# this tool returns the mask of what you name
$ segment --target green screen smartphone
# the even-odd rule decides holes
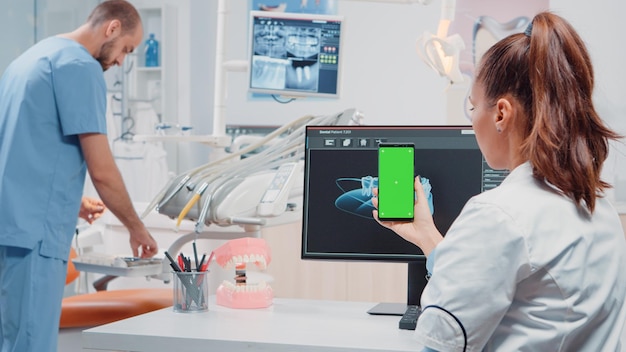
[[[378,150],[378,216],[380,220],[391,221],[412,221],[414,216],[414,201],[415,197],[414,188],[414,144],[410,143],[380,143]]]

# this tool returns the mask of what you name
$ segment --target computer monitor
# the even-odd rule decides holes
[[[306,131],[302,242],[301,259],[400,262],[409,263],[407,305],[418,305],[426,281],[425,256],[418,247],[377,223],[372,216],[371,187],[377,187],[378,143],[413,143],[415,147],[414,160],[416,174],[428,179],[431,186],[432,206],[434,222],[441,233],[445,234],[469,198],[485,190],[496,187],[506,176],[506,172],[490,169],[479,149],[472,127],[467,126],[307,126]],[[394,311],[377,311],[381,314],[402,314],[406,305],[385,305]]]
[[[254,93],[261,93],[291,97],[311,97],[338,98],[340,93],[343,17],[335,15],[328,15],[263,11],[250,11],[249,90]]]

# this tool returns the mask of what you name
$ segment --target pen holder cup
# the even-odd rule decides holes
[[[199,312],[204,312],[208,311],[208,296],[209,292],[208,287],[208,271],[199,272],[193,271],[191,272],[173,272],[173,310],[176,312],[188,313]]]

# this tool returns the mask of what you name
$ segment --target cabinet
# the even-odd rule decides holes
[[[132,114],[139,104],[135,103],[150,103],[154,109],[160,122],[176,123],[178,99],[177,60],[177,36],[178,30],[177,7],[164,1],[146,0],[148,1],[134,0],[132,2],[139,12],[143,24],[144,34],[142,42],[129,57],[126,71],[128,80],[127,88],[129,108]],[[145,67],[145,42],[151,33],[155,35],[155,39],[159,40],[159,67]],[[140,131],[137,133],[148,133],[151,131]]]
[[[188,27],[179,25],[186,23],[183,16],[187,16],[188,2],[184,0],[130,0],[139,12],[143,26],[142,40],[132,53],[125,58],[123,67],[113,67],[105,73],[109,96],[109,102],[107,108],[107,119],[108,135],[112,151],[133,201],[149,201],[158,193],[170,176],[170,171],[177,173],[178,146],[174,144],[148,143],[134,139],[139,135],[154,135],[157,123],[165,123],[175,125],[179,123],[178,117],[187,115],[178,110],[186,104],[180,104],[179,89],[188,85],[188,74],[181,70],[179,64],[179,54],[185,55],[188,51],[188,41],[181,42],[178,38],[188,36]],[[159,42],[159,67],[145,67],[145,43],[151,32]]]
[[[180,124],[187,124],[186,121],[180,121],[180,117],[188,118],[188,111],[185,107],[186,97],[189,75],[188,68],[180,65],[180,61],[185,59],[189,49],[189,26],[185,25],[188,14],[188,1],[182,0],[130,0],[137,9],[141,18],[143,26],[143,37],[141,43],[127,59],[124,65],[124,94],[122,130],[130,133],[133,138],[140,135],[154,135],[156,124],[161,123],[173,126]],[[145,60],[146,41],[152,32],[159,43],[159,67],[146,67]],[[168,170],[177,172],[179,148],[176,144],[168,143],[159,146],[166,150]]]

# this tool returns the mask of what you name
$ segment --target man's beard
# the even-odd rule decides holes
[[[100,50],[100,54],[96,59],[100,64],[102,67],[103,71],[105,71],[113,65],[111,62],[110,58],[113,47],[115,43],[115,39],[114,41],[107,42],[103,44]]]

